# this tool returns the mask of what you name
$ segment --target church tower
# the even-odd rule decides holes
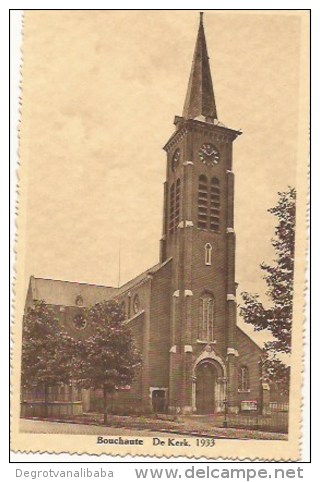
[[[176,116],[174,120],[175,131],[164,147],[167,154],[167,172],[164,187],[164,210],[160,262],[172,258],[172,296],[170,341],[169,411],[191,413],[211,413],[223,410],[223,403],[227,398],[230,411],[236,404],[237,380],[236,309],[235,254],[234,209],[234,174],[232,170],[232,144],[240,132],[225,127],[218,118],[203,23],[203,14],[201,14],[189,82],[182,116]]]

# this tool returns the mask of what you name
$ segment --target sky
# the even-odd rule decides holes
[[[24,167],[24,176],[21,180],[27,193],[26,215],[24,227],[25,247],[24,277],[26,289],[30,276],[77,281],[113,286],[119,283],[119,249],[121,245],[121,284],[158,262],[162,226],[163,184],[165,180],[165,153],[162,148],[174,130],[173,117],[182,114],[199,20],[198,11],[48,11],[26,11],[24,21],[20,160]],[[239,284],[238,290],[263,293],[266,289],[259,263],[272,261],[273,250],[270,244],[276,220],[267,210],[277,203],[277,192],[286,190],[288,185],[295,186],[298,143],[301,13],[280,11],[207,11],[203,16],[219,120],[229,127],[244,131],[234,144],[236,259],[236,280]]]

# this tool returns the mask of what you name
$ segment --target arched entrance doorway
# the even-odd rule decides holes
[[[209,343],[200,354],[193,364],[192,373],[192,409],[193,413],[213,413],[222,412],[224,409],[224,403],[226,388],[226,367],[222,358],[216,354],[212,346]]]
[[[216,412],[216,399],[215,401],[217,378],[217,371],[213,363],[207,360],[199,364],[196,369],[196,403],[197,413],[202,414],[208,414]]]

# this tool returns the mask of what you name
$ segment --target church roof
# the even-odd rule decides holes
[[[173,259],[170,258],[163,263],[159,263],[148,269],[118,288],[107,286],[78,282],[40,278],[31,276],[28,295],[31,302],[35,300],[44,300],[47,304],[61,306],[81,306],[88,307],[103,301],[109,300],[129,290],[160,270]]]
[[[159,271],[170,262],[171,262],[172,258],[168,258],[168,259],[161,263],[159,263],[148,269],[143,272],[136,277],[126,283],[119,288],[115,294],[114,292],[114,296],[116,296],[125,292],[136,286],[140,283],[144,281],[146,279],[151,275],[151,276],[158,272]]]
[[[263,351],[264,344],[259,340],[255,340],[254,337],[254,333],[253,336],[245,331],[242,327],[241,329],[237,324],[236,328],[241,337],[242,336],[243,336],[250,340],[253,344],[254,343],[259,350]]]
[[[201,117],[205,119],[209,118],[213,123],[213,119],[217,119],[217,112],[214,95],[213,86],[210,68],[205,35],[203,24],[203,14],[200,12],[200,21],[196,43],[189,82],[183,112],[183,117],[186,119],[193,119]]]
[[[48,279],[31,277],[30,280],[31,300],[43,300],[48,304],[66,306],[76,306],[78,302],[82,306],[91,306],[97,303],[111,298],[117,290],[117,288],[106,286],[77,282],[73,282],[61,280]]]

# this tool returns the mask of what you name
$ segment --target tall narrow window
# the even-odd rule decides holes
[[[202,341],[213,341],[214,317],[214,299],[212,295],[206,293],[200,298],[199,311],[199,320],[198,339]]]
[[[207,220],[208,222],[208,201],[209,203],[208,194],[208,178],[204,175],[199,176],[198,193],[198,227],[202,229],[207,229],[208,225]]]
[[[173,233],[174,229],[175,209],[174,205],[175,203],[175,185],[174,182],[171,186],[170,191],[170,204],[169,223],[169,232],[172,233]]]
[[[210,194],[210,230],[213,231],[219,231],[220,219],[220,183],[218,179],[214,177],[214,178],[211,179]]]
[[[181,194],[180,179],[177,179],[177,181],[171,185],[170,191],[169,210],[169,233],[172,234],[176,231],[179,223],[180,213],[180,198]]]
[[[205,246],[205,265],[210,266],[212,263],[212,245],[209,243],[208,242]]]
[[[250,387],[249,380],[249,370],[247,366],[241,366],[239,369],[239,380],[238,387],[240,391],[249,391]]]
[[[180,209],[180,180],[179,178],[176,182],[175,199],[175,219],[174,224],[175,230],[176,230],[179,223]]]

